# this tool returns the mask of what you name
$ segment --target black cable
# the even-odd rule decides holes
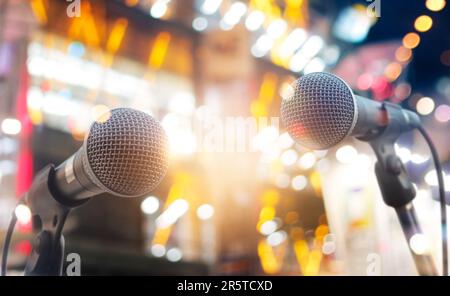
[[[15,214],[15,211],[13,211],[9,226],[8,227],[7,232],[5,238],[2,254],[1,272],[1,276],[6,276],[7,265],[7,261],[9,250],[10,245],[12,237],[17,220],[17,218]],[[22,197],[17,205],[24,204],[24,200]],[[17,206],[13,209],[15,210]]]
[[[438,181],[440,206],[441,222],[442,249],[443,276],[448,276],[448,253],[447,230],[447,220],[444,182],[443,171],[439,158],[437,151],[431,139],[426,131],[422,125],[417,128],[427,143],[431,152],[437,176]]]

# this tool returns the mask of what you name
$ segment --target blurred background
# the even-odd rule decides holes
[[[381,101],[388,100],[419,113],[436,144],[446,172],[447,198],[450,198],[450,10],[445,0],[390,1],[260,0],[0,0],[0,243],[13,212],[18,217],[19,225],[13,241],[10,268],[19,272],[31,250],[32,225],[29,209],[23,206],[15,208],[17,201],[28,189],[36,173],[49,163],[59,164],[80,147],[90,124],[102,113],[119,106],[132,107],[149,113],[161,122],[169,137],[171,161],[168,174],[152,195],[141,199],[122,199],[104,195],[94,199],[71,214],[65,228],[67,251],[80,254],[82,275],[144,274],[149,275],[416,275],[409,247],[418,254],[430,251],[440,267],[440,244],[436,178],[425,143],[414,133],[405,134],[398,142],[397,151],[405,163],[418,192],[415,202],[425,235],[406,243],[393,210],[384,205],[373,172],[374,158],[367,144],[351,140],[336,148],[326,151],[310,151],[294,143],[278,120],[281,99],[296,78],[310,72],[327,71],[340,75],[359,94]],[[237,122],[248,124],[250,130],[241,146],[235,142],[243,128]]]

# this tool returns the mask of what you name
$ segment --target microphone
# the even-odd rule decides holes
[[[119,108],[109,111],[92,124],[81,148],[72,156],[56,168],[52,165],[48,165],[37,174],[31,187],[23,199],[29,208],[33,216],[33,225],[39,232],[33,242],[33,249],[27,260],[25,275],[61,275],[64,258],[65,241],[62,232],[66,219],[72,208],[82,205],[92,197],[102,193],[109,193],[116,196],[125,197],[141,197],[151,192],[160,182],[168,169],[168,158],[167,151],[168,141],[163,129],[159,123],[146,113],[128,108]],[[9,244],[16,220],[13,215],[9,228],[2,257],[2,274],[5,274]]]
[[[90,128],[82,147],[72,156],[56,168],[55,172],[48,182],[49,188],[55,198],[60,202],[67,205],[77,204],[83,200],[102,193],[109,193],[116,196],[125,197],[139,197],[149,193],[160,183],[168,168],[167,143],[167,138],[163,129],[159,123],[149,115],[143,112],[127,108],[118,108],[110,111],[100,118],[104,120],[94,122]]]
[[[281,118],[288,132],[297,143],[311,149],[327,149],[338,144],[348,137],[353,136],[361,140],[369,142],[377,157],[375,172],[383,199],[387,205],[395,209],[405,236],[408,242],[417,234],[422,233],[412,202],[416,194],[414,187],[401,160],[395,154],[394,143],[402,133],[417,128],[421,131],[420,118],[416,113],[403,109],[399,106],[388,102],[377,102],[354,94],[349,86],[341,79],[333,74],[318,72],[303,76],[294,82],[289,94],[282,100],[281,109]],[[437,275],[432,257],[428,254],[417,254],[411,250],[419,275]]]
[[[318,150],[331,148],[341,142],[349,136],[354,136],[361,140],[369,141],[379,137],[388,126],[398,131],[405,132],[420,126],[420,118],[416,113],[403,109],[399,106],[388,102],[379,102],[355,95],[349,86],[341,78],[329,73],[317,72],[303,76],[295,81],[289,94],[282,100],[281,111],[281,119],[290,135],[300,144],[308,148]]]

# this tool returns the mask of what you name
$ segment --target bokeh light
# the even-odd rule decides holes
[[[21,204],[15,208],[15,213],[17,220],[20,224],[25,225],[31,222],[32,215],[30,210],[28,206]]]
[[[203,220],[207,220],[213,217],[214,213],[214,208],[212,205],[208,204],[203,204],[197,208],[197,215],[199,219]]]
[[[340,147],[336,152],[336,159],[340,162],[344,164],[348,164],[355,160],[358,154],[358,152],[353,146],[347,145],[346,146]]]
[[[401,46],[396,50],[395,54],[397,61],[402,62],[406,62],[410,60],[412,56],[412,50],[408,48]]]
[[[413,32],[406,34],[403,39],[403,45],[405,48],[412,49],[417,47],[420,43],[420,36],[416,33]]]
[[[412,236],[409,242],[410,247],[413,252],[418,255],[421,255],[426,254],[430,252],[430,247],[429,242],[427,238],[424,234],[418,233]]]
[[[428,115],[432,113],[435,107],[435,104],[432,98],[428,97],[422,97],[417,103],[416,108],[417,112],[422,115]]]
[[[421,32],[425,32],[431,29],[433,22],[432,18],[426,15],[421,15],[423,16],[419,16],[415,21],[414,26],[417,31]]]
[[[446,50],[441,54],[440,59],[440,60],[443,65],[450,66],[450,50]]]
[[[450,106],[448,105],[443,104],[443,105],[438,106],[435,111],[435,115],[434,113],[435,118],[438,122],[445,123],[449,121],[450,121]]]
[[[19,120],[12,118],[7,118],[3,120],[1,126],[2,132],[8,135],[15,135],[19,134],[22,128],[21,122]]]
[[[181,260],[182,258],[182,253],[180,249],[176,248],[172,248],[168,250],[166,256],[168,261],[173,262],[177,262]]]
[[[431,11],[436,12],[442,10],[446,5],[446,1],[444,0],[427,0],[426,3],[426,7]]]
[[[385,70],[385,76],[391,81],[393,81],[397,79],[400,75],[402,71],[402,67],[399,63],[395,62],[388,64]]]
[[[145,198],[142,202],[140,207],[141,207],[142,212],[149,215],[154,213],[158,211],[159,207],[159,199],[153,196],[152,196]]]

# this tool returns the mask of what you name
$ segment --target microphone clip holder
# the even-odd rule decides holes
[[[63,267],[65,243],[62,231],[67,217],[70,212],[73,205],[62,200],[60,195],[56,192],[55,187],[50,182],[54,179],[55,171],[54,165],[49,165],[38,173],[32,186],[25,197],[25,201],[32,214],[33,230],[38,231],[32,244],[32,250],[30,255],[28,256],[25,268],[25,275],[46,276],[61,276]],[[78,205],[87,201],[83,199]]]
[[[394,208],[396,212],[404,234],[408,243],[408,247],[411,239],[414,235],[422,233],[412,202],[416,195],[416,191],[410,179],[405,167],[400,158],[396,155],[395,148],[395,143],[404,131],[399,125],[391,122],[399,118],[398,116],[389,116],[398,111],[398,106],[384,103],[383,108],[388,118],[388,123],[386,127],[377,137],[370,139],[361,139],[369,142],[376,155],[377,159],[375,166],[375,172],[383,199],[386,205]],[[437,271],[433,261],[429,254],[417,254],[410,248],[417,270],[420,275],[437,275]]]

